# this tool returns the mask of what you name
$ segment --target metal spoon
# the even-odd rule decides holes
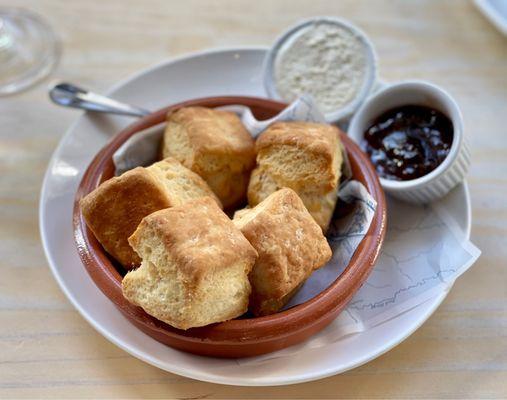
[[[141,117],[148,115],[151,112],[140,108],[122,103],[107,97],[86,90],[69,83],[61,83],[54,86],[49,92],[49,96],[54,103],[61,106],[81,109],[98,112]]]

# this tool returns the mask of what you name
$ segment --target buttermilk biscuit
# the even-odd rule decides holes
[[[247,187],[251,171],[255,164],[255,148],[253,139],[241,122],[237,115],[231,112],[217,110],[201,107],[185,107],[169,113],[167,117],[167,125],[164,136],[162,151],[164,157],[172,156],[177,159],[185,166],[198,174],[205,180],[221,201],[225,209],[241,204],[245,200]]]
[[[257,251],[259,256],[250,275],[252,290],[249,307],[256,316],[268,315],[276,312],[283,307],[314,270],[320,268],[330,259],[332,252],[320,228],[308,212],[299,197],[292,189],[284,188],[271,194],[254,208],[236,212],[233,222]]]
[[[202,326],[235,318],[246,312],[251,288],[248,277],[257,257],[257,252],[211,198],[190,201],[181,206],[158,211],[144,218],[135,232],[129,239],[131,245],[142,259],[142,264],[138,269],[128,272],[122,281],[123,294],[131,303],[141,306],[148,314],[179,329],[185,329]]]
[[[337,198],[337,188],[341,173],[342,156],[338,128],[330,125],[305,122],[279,122],[273,124],[261,134],[256,143],[257,159],[257,166],[252,173],[248,189],[248,200],[250,206],[255,206],[276,190],[286,187],[293,189],[301,198],[310,213],[322,229],[326,231],[332,216]]]
[[[182,165],[176,159],[168,158],[146,168],[138,167],[103,183],[80,201],[80,206],[87,224],[106,251],[128,269],[140,264],[141,260],[128,243],[128,238],[135,230],[144,217],[158,210],[183,204],[189,200],[208,196],[213,198],[219,205],[219,201],[203,179]]]

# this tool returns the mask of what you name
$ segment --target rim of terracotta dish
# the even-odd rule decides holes
[[[85,172],[76,193],[73,213],[74,235],[79,255],[91,278],[103,293],[125,314],[139,323],[169,336],[191,342],[221,344],[239,343],[244,344],[259,343],[270,340],[274,337],[281,338],[294,335],[299,331],[319,323],[326,315],[343,306],[361,286],[373,267],[379,254],[386,230],[386,205],[383,191],[378,178],[370,161],[354,142],[344,134],[341,134],[341,140],[349,155],[354,177],[362,182],[377,202],[377,210],[368,232],[353,255],[347,267],[337,279],[318,295],[302,304],[269,316],[232,320],[199,328],[193,328],[185,331],[174,328],[149,315],[140,308],[129,303],[122,295],[121,284],[122,277],[109,257],[87,227],[79,206],[79,200],[94,189],[98,184],[114,175],[113,153],[130,137],[140,131],[164,121],[169,110],[190,106],[218,107],[227,105],[240,104],[248,106],[258,118],[269,118],[288,106],[284,103],[263,98],[232,96],[202,98],[181,102],[159,110],[130,125],[111,139],[95,157]]]

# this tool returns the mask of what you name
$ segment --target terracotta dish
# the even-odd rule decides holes
[[[376,261],[384,238],[386,227],[386,205],[383,191],[368,157],[362,153],[357,145],[344,134],[341,139],[350,159],[353,177],[365,186],[378,203],[377,210],[368,233],[362,241],[346,269],[329,287],[307,302],[270,316],[238,319],[184,331],[173,328],[147,314],[139,307],[130,304],[122,295],[121,286],[123,270],[107,255],[86,225],[78,204],[80,199],[114,174],[112,155],[125,141],[137,132],[163,122],[169,110],[184,106],[197,105],[211,107],[238,104],[249,106],[257,119],[271,118],[287,105],[271,100],[246,97],[214,97],[188,101],[164,108],[143,118],[120,132],[94,158],[84,175],[76,194],[73,219],[75,239],[80,257],[93,281],[130,321],[145,333],[162,343],[181,350],[201,355],[231,358],[253,356],[275,351],[303,341],[324,328],[339,314],[366,279]]]

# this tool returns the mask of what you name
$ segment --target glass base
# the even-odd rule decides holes
[[[0,7],[0,96],[16,93],[32,85],[46,77],[54,68],[59,59],[60,51],[59,40],[49,25],[39,16],[27,10],[7,7]]]

